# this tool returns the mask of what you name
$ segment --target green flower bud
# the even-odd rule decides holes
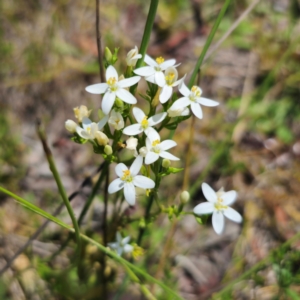
[[[104,148],[104,150],[105,154],[110,155],[113,153],[112,148],[110,145],[106,145]]]
[[[189,200],[190,199],[190,195],[188,191],[183,191],[180,195],[180,200],[182,204],[186,204]]]
[[[165,158],[164,160],[163,158],[162,165],[164,168],[169,168],[171,164],[170,160]]]
[[[112,59],[112,54],[109,48],[107,47],[106,46],[104,53],[105,58],[107,62],[110,62]]]
[[[122,109],[123,109],[124,105],[124,102],[120,99],[117,97],[116,96],[115,104],[117,108]]]

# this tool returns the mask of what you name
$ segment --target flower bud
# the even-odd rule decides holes
[[[122,109],[123,109],[124,105],[124,102],[120,99],[117,97],[116,96],[115,104],[117,108]]]
[[[170,117],[187,116],[189,113],[189,109],[187,107],[183,108],[173,109],[171,108],[173,107],[169,108],[167,112],[168,112],[169,117]]]
[[[139,154],[143,157],[145,157],[148,151],[146,147],[145,146],[139,149]]]
[[[104,52],[104,56],[107,62],[110,62],[112,58],[112,54],[109,48],[107,47],[106,47]]]
[[[135,48],[129,51],[127,55],[126,60],[127,66],[132,67],[134,67],[135,66],[138,59],[142,57],[142,55],[138,53],[138,49],[136,45]]]
[[[76,132],[76,129],[78,125],[72,120],[67,120],[65,123],[65,127],[68,131],[72,133]]]
[[[130,150],[131,152],[132,150],[133,155],[136,156],[138,155],[136,148],[138,143],[138,139],[133,137],[130,137],[126,142],[126,149]]]
[[[182,204],[186,204],[189,200],[190,199],[190,195],[188,191],[183,191],[180,195],[180,200]]]
[[[101,131],[96,131],[95,136],[95,137],[97,141],[100,146],[104,146],[108,144],[109,140],[105,133],[104,133]]]
[[[124,120],[122,115],[118,112],[114,110],[112,110],[111,115],[108,121],[109,124],[113,126],[116,130],[120,130],[120,129],[124,128]]]
[[[112,147],[110,145],[106,145],[104,149],[105,154],[110,155],[111,155],[113,151],[112,152]]]
[[[162,164],[163,167],[165,168],[169,168],[171,164],[170,160],[168,159],[163,159]]]
[[[83,117],[89,117],[89,116],[91,112],[91,110],[88,110],[86,106],[82,105],[80,107],[76,107],[73,109],[75,116],[80,124],[82,121]]]

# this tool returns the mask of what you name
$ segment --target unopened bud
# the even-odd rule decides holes
[[[122,109],[124,106],[124,102],[120,99],[117,97],[116,96],[115,105],[118,107],[116,108]]]
[[[109,48],[107,47],[106,46],[104,53],[105,58],[107,62],[110,62],[112,58],[112,54]]]
[[[80,124],[82,121],[83,117],[89,117],[89,116],[91,112],[91,110],[88,110],[86,106],[82,105],[80,107],[76,107],[73,109],[75,116]]]
[[[76,132],[76,129],[78,125],[72,120],[67,120],[65,123],[65,127],[68,131],[72,133]]]
[[[129,51],[127,55],[126,60],[127,66],[134,67],[138,59],[142,57],[142,55],[138,53],[138,49],[136,45],[135,48]]]
[[[106,145],[104,149],[105,154],[110,155],[111,155],[113,151],[112,152],[112,147],[110,145]]]
[[[104,146],[108,144],[109,140],[105,133],[104,133],[100,131],[96,131],[95,136],[95,137],[97,141],[100,146]]]
[[[148,151],[146,147],[143,147],[139,149],[139,154],[143,157],[145,157]]]
[[[163,159],[162,164],[163,167],[165,168],[169,168],[171,164],[170,160],[168,159]]]
[[[180,200],[182,204],[186,204],[189,200],[190,199],[190,195],[188,191],[183,191],[180,195]]]

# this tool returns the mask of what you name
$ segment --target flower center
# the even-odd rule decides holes
[[[164,58],[160,56],[161,57],[157,57],[156,60],[156,61],[159,65],[163,63],[164,62]]]
[[[161,150],[159,146],[156,146],[160,144],[160,142],[157,138],[157,140],[154,140],[152,143],[152,147],[151,151],[152,151],[158,154],[162,151]]]
[[[89,134],[91,134],[91,127],[89,126],[86,128],[86,132]]]
[[[123,173],[123,177],[122,175],[121,180],[129,182],[131,182],[133,178],[132,177],[130,171],[131,170],[124,170]]]
[[[153,148],[154,147],[158,145],[160,142],[158,139],[156,141],[155,139],[152,143]]]
[[[143,129],[147,129],[148,127],[148,125],[149,123],[147,119],[149,118],[146,116],[145,115],[142,121],[141,120],[141,125]]]
[[[228,207],[228,206],[223,204],[223,199],[219,197],[218,197],[217,201],[214,205],[214,206],[217,211],[222,211],[227,209]]]
[[[171,86],[174,82],[175,74],[172,72],[170,73],[169,74],[165,76],[166,83]]]
[[[107,82],[107,84],[108,84],[111,91],[116,91],[117,89],[117,79],[114,77],[110,77]]]
[[[194,85],[191,89],[191,93],[189,97],[190,100],[195,102],[196,100],[197,97],[198,99],[201,95],[201,91],[199,87],[195,86]]]

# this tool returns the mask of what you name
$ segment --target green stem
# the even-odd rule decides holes
[[[82,234],[80,234],[81,239],[96,246],[100,250],[113,259],[117,262],[131,269],[134,273],[141,275],[145,279],[151,282],[158,284],[165,292],[174,297],[173,299],[183,299],[175,293],[173,289],[170,288],[158,280],[154,278],[146,272],[140,268],[132,264],[104,246],[98,243],[94,240]],[[73,228],[58,219],[50,214],[42,210],[36,206],[31,203],[0,186],[0,191],[13,198],[25,207],[34,212],[48,219],[66,229],[73,233],[75,232]]]
[[[142,66],[144,59],[148,46],[153,26],[155,18],[159,0],[151,0],[151,1],[148,14],[146,23],[142,40],[140,47],[139,52],[142,56],[137,62],[135,67],[136,69]],[[130,93],[134,94],[137,87],[137,84],[130,88]]]
[[[49,167],[52,173],[55,180],[60,194],[66,207],[72,221],[74,229],[75,229],[75,233],[77,245],[77,254],[79,257],[81,250],[81,244],[79,227],[75,216],[71,206],[67,195],[56,167],[50,148],[48,146],[46,138],[45,132],[40,125],[41,124],[37,124],[37,132],[40,139],[42,143],[44,151],[45,154],[49,164]]]
[[[188,86],[190,88],[192,87],[196,79],[196,77],[203,61],[207,51],[212,41],[214,36],[223,17],[231,1],[232,0],[226,0],[215,22],[211,31],[203,48],[203,49],[191,76]]]

